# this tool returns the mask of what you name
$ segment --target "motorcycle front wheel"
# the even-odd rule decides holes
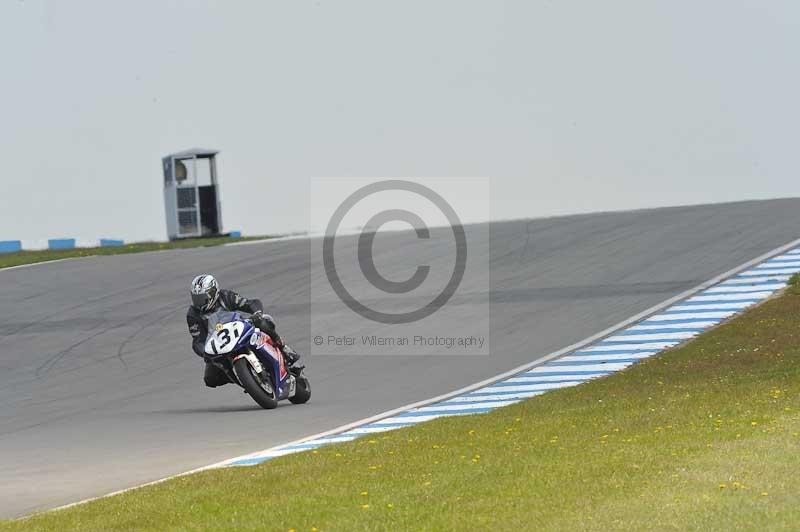
[[[279,403],[275,397],[275,391],[271,382],[263,382],[261,378],[255,373],[252,367],[245,358],[241,358],[233,363],[234,370],[241,384],[252,398],[264,409],[275,409]]]

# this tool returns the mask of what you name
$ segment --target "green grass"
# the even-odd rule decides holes
[[[24,251],[8,253],[0,253],[0,269],[15,266],[71,258],[101,255],[115,255],[164,250],[214,246],[240,241],[259,240],[272,237],[268,236],[256,236],[252,237],[222,237],[196,238],[167,242],[147,242],[133,243],[120,246],[113,246],[56,250],[44,250]]]
[[[277,459],[255,467],[216,470],[188,476],[61,511],[42,514],[26,520],[0,524],[0,530],[460,530],[798,530],[800,521],[800,288],[796,284],[779,296],[685,345],[606,378],[573,388],[556,391],[488,414],[441,419],[422,425]],[[270,413],[253,414],[268,421]]]

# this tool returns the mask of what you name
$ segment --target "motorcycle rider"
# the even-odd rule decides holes
[[[232,382],[224,369],[212,361],[205,351],[205,345],[208,334],[208,315],[221,309],[231,311],[241,311],[252,314],[254,326],[267,334],[283,355],[287,367],[300,367],[297,363],[299,355],[290,348],[276,332],[275,323],[271,316],[263,313],[263,305],[259,299],[246,299],[232,290],[221,289],[214,275],[202,274],[193,279],[190,290],[192,303],[187,312],[187,323],[192,340],[192,350],[206,361],[204,381],[208,387],[217,387]]]

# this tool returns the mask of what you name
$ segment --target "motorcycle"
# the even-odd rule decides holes
[[[286,367],[283,355],[267,334],[256,329],[252,318],[243,313],[221,310],[208,317],[209,333],[205,346],[205,353],[212,357],[212,361],[227,372],[230,379],[241,387],[264,409],[275,409],[279,401],[287,399],[294,404],[306,403],[311,397],[310,383],[303,373],[303,368]]]

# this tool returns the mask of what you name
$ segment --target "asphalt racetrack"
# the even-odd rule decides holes
[[[477,382],[571,344],[776,247],[800,237],[800,200],[791,199],[578,216],[490,224],[491,272],[491,354],[487,356],[317,356],[307,361],[314,396],[309,404],[263,411],[235,385],[210,390],[202,384],[202,361],[191,352],[185,321],[189,282],[196,273],[213,272],[225,286],[262,299],[278,320],[280,332],[301,352],[309,351],[310,282],[323,282],[309,277],[309,241],[303,239],[272,243],[86,258],[0,272],[0,517],[13,517],[122,489],[306,436]],[[379,235],[377,263],[388,257],[397,271],[414,271],[420,258],[401,251],[406,234]],[[463,329],[472,320],[487,320],[486,305],[471,307],[468,298],[458,302]],[[351,323],[348,316],[331,315],[329,323]],[[355,236],[336,244],[355,246]],[[436,255],[426,258],[435,270]]]

